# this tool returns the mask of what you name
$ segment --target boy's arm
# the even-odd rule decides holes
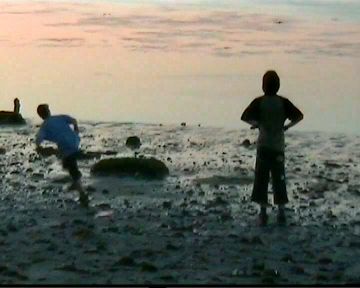
[[[45,132],[43,128],[41,127],[36,136],[35,141],[36,149],[37,151],[41,149],[41,144],[45,139]]]
[[[74,129],[74,131],[78,134],[79,134],[79,130],[77,120],[74,118],[72,118],[72,122]]]
[[[303,119],[303,113],[294,105],[287,99],[285,101],[285,110],[286,118],[290,120],[290,123],[286,124],[284,127],[284,131],[285,131],[294,126],[298,123]]]
[[[259,114],[259,101],[258,99],[254,99],[250,104],[244,111],[241,117],[241,120],[251,125],[251,129],[253,129],[258,128]]]
[[[71,125],[73,125],[74,129],[74,131],[78,134],[79,134],[79,130],[77,121],[76,119],[71,117],[67,115],[62,115],[62,117],[64,117],[67,123]]]

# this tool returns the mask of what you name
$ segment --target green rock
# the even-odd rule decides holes
[[[103,159],[93,165],[91,169],[91,173],[96,176],[118,176],[122,177],[127,176],[140,176],[149,179],[162,179],[169,175],[169,170],[163,162],[154,158],[136,158],[127,157],[123,158],[115,158]]]

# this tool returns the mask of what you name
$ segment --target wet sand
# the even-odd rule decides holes
[[[276,207],[269,208],[270,222],[267,227],[256,227],[258,207],[249,201],[252,186],[256,149],[254,144],[256,131],[189,126],[101,123],[80,123],[83,150],[102,152],[102,158],[113,157],[108,154],[115,151],[118,157],[133,156],[134,152],[125,147],[126,137],[135,135],[139,136],[143,144],[139,151],[140,155],[155,157],[165,162],[170,170],[170,176],[164,181],[149,181],[141,179],[90,176],[90,169],[97,159],[79,160],[85,186],[91,197],[91,206],[88,210],[79,206],[76,193],[68,191],[69,179],[56,156],[40,157],[35,153],[33,140],[36,128],[33,124],[22,128],[2,128],[0,135],[1,150],[0,237],[1,256],[0,279],[3,284],[180,284],[334,284],[359,283],[360,214],[357,208],[360,195],[360,177],[359,158],[360,136],[330,133],[288,131],[286,153],[287,179],[290,202],[287,206],[288,225],[283,227],[276,225]],[[252,144],[248,148],[241,144],[247,138]]]

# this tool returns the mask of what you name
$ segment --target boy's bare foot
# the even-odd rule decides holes
[[[81,188],[82,190],[82,187],[79,181],[75,181],[77,182],[73,182],[69,187],[68,190],[71,191],[77,190],[78,192]]]
[[[258,225],[261,226],[266,226],[268,221],[268,217],[267,214],[261,213],[259,215],[258,221]]]
[[[283,209],[280,209],[277,216],[277,221],[279,225],[285,225],[286,223],[286,218],[285,213]]]

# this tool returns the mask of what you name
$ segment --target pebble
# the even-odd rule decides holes
[[[156,266],[149,262],[142,262],[140,265],[142,273],[143,272],[157,272],[158,270],[158,268]]]
[[[125,257],[121,257],[114,265],[132,266],[136,265],[136,263],[134,259],[132,257],[128,256],[123,256]]]

